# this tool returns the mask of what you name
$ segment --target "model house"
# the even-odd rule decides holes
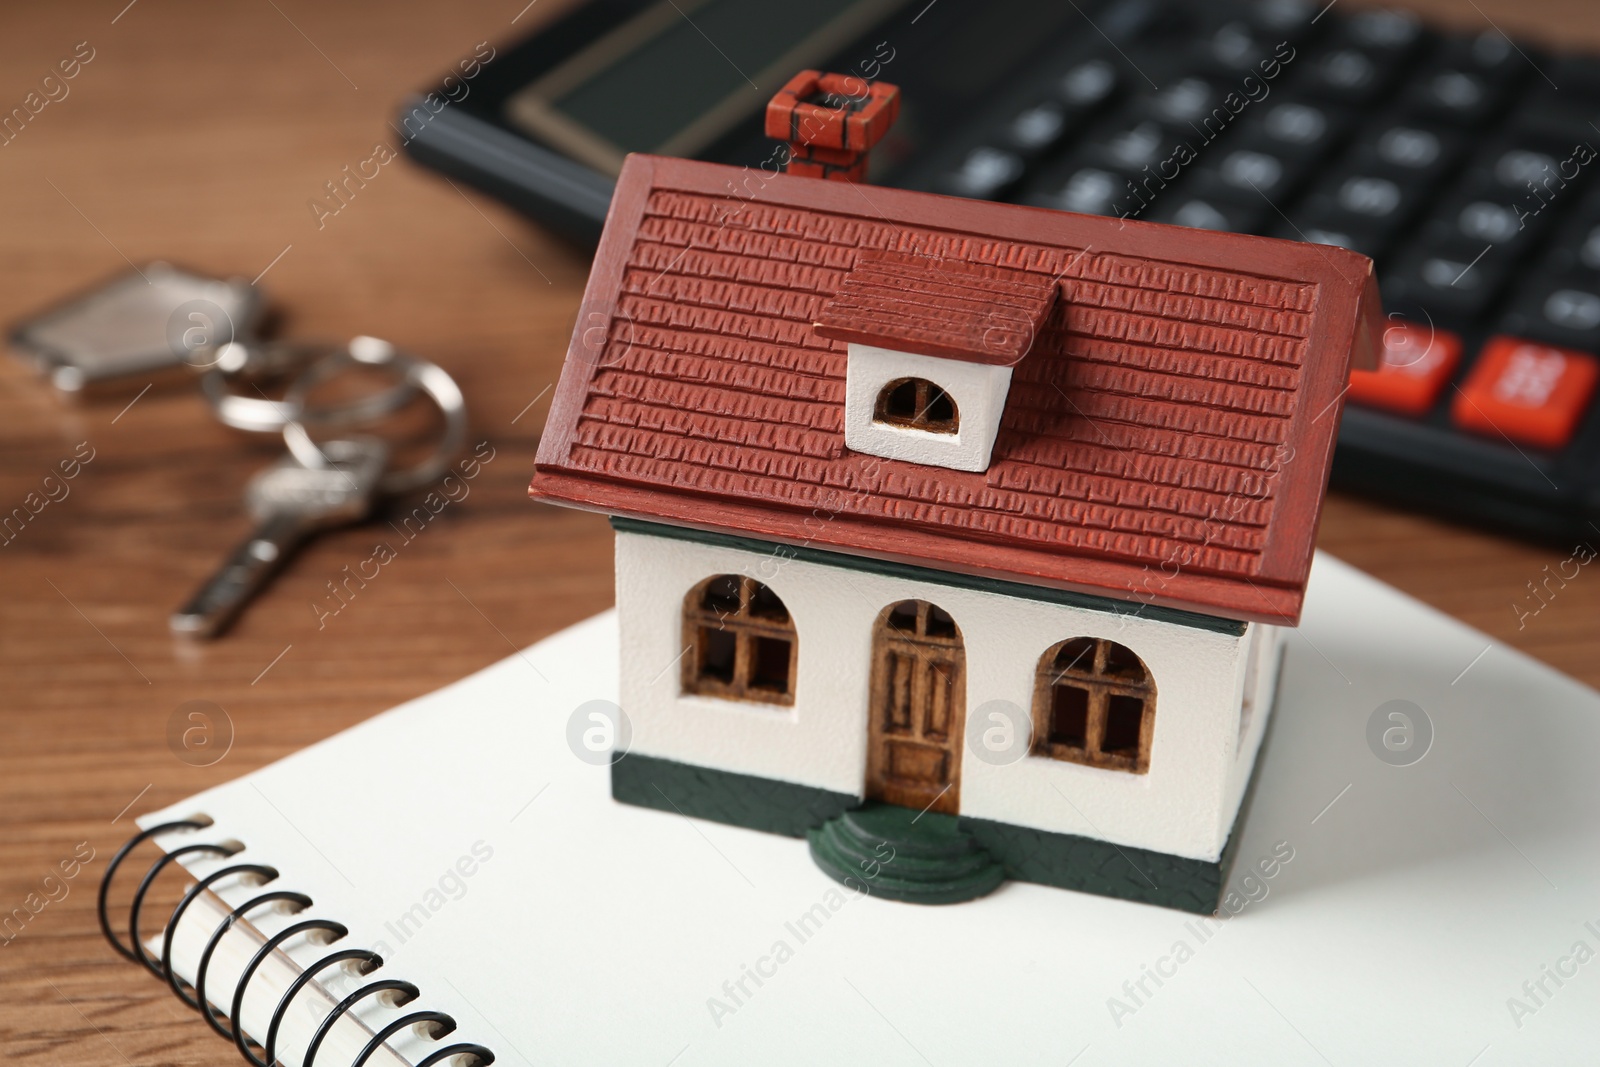
[[[893,898],[965,900],[1010,877],[1206,912],[1216,909],[1269,716],[1285,630],[1298,622],[1348,372],[1376,355],[1382,318],[1369,260],[1339,249],[988,203],[639,155],[624,166],[539,451],[532,497],[614,516],[622,707],[632,723],[631,749],[611,768],[617,800],[811,839],[812,853],[832,876]]]

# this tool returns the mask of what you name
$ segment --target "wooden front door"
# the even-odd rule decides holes
[[[960,745],[964,727],[964,650],[960,633],[950,615],[926,601],[905,601],[891,607],[879,618],[873,638],[873,664],[869,701],[869,741],[866,797],[911,808],[954,814],[959,810]]]

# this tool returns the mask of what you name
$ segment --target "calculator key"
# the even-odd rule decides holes
[[[1156,203],[1153,210],[1146,217],[1156,221],[1198,229],[1237,233],[1256,233],[1261,226],[1264,218],[1262,210],[1217,198],[1207,198],[1181,194],[1176,197],[1169,195]]]
[[[1393,64],[1381,63],[1361,49],[1347,47],[1330,51],[1313,60],[1310,70],[1300,85],[1301,89],[1311,95],[1337,103],[1353,106],[1361,106],[1373,100],[1386,86],[1392,75]]]
[[[1447,130],[1404,121],[1398,122],[1384,120],[1370,126],[1358,136],[1349,152],[1353,168],[1395,180],[1403,184],[1430,187],[1446,175],[1457,161],[1465,143],[1460,135]]]
[[[1547,68],[1549,60],[1530,45],[1515,45],[1498,30],[1490,28],[1472,36],[1451,34],[1443,42],[1435,60],[1439,68],[1457,70],[1482,78],[1502,100],[1529,81],[1536,80],[1541,85],[1548,85],[1535,74],[1535,67]]]
[[[1098,25],[1109,40],[1125,42],[1150,38],[1160,31],[1166,12],[1163,4],[1149,0],[1116,0],[1109,7],[1096,12]]]
[[[1341,29],[1342,34],[1362,47],[1397,52],[1408,50],[1420,42],[1423,35],[1423,27],[1417,16],[1410,12],[1392,9],[1373,9],[1359,12],[1348,18]]]
[[[1280,192],[1287,183],[1286,179],[1291,169],[1291,160],[1254,150],[1235,150],[1224,156],[1216,172],[1225,183],[1241,190],[1248,188],[1269,194]]]
[[[1026,204],[1085,214],[1137,216],[1142,205],[1130,192],[1127,178],[1118,172],[1092,165],[1077,164],[1070,166],[1053,180],[1040,182],[1022,201]]]
[[[1058,146],[1065,138],[1069,129],[1068,111],[1063,105],[1054,101],[1043,101],[1025,109],[1012,118],[1005,128],[1005,140],[1010,148],[1030,158],[1044,153]]]
[[[1592,179],[1592,172],[1597,153],[1594,147],[1596,140],[1592,126],[1588,135],[1580,135],[1572,142],[1563,143],[1556,151],[1541,152],[1535,149],[1525,155],[1509,153],[1497,161],[1501,182],[1521,193],[1532,206],[1560,199],[1570,202]],[[1511,184],[1513,178],[1521,178],[1520,186]],[[1595,118],[1600,121],[1600,110]]]
[[[1559,162],[1552,154],[1526,149],[1513,148],[1506,151],[1493,161],[1491,172],[1501,184],[1514,189],[1530,182],[1537,183],[1556,172]]]
[[[1502,328],[1519,335],[1577,348],[1600,350],[1600,276],[1585,273],[1581,275],[1557,275],[1538,277],[1525,284],[1514,296],[1501,323]]]
[[[1018,154],[987,146],[980,146],[970,151],[956,168],[936,182],[939,192],[974,199],[992,200],[1001,198],[1013,189],[1025,173],[1025,162]]]
[[[1409,126],[1393,126],[1385,129],[1374,138],[1372,148],[1375,159],[1384,164],[1405,170],[1424,171],[1447,160],[1442,139],[1437,132]]]
[[[1273,36],[1275,40],[1296,41],[1310,33],[1315,25],[1322,5],[1305,0],[1258,0],[1249,8],[1248,17],[1252,23]]]
[[[1487,245],[1494,246],[1496,254],[1517,257],[1540,240],[1555,217],[1554,213],[1540,210],[1539,202],[1527,196],[1520,196],[1491,181],[1469,181],[1465,187],[1447,196],[1434,211],[1423,229],[1429,242],[1456,240],[1481,248]]]
[[[1569,287],[1552,288],[1547,294],[1539,293],[1544,298],[1538,303],[1546,320],[1552,325],[1572,330],[1592,331],[1600,325],[1600,294],[1595,294],[1593,285],[1585,285],[1582,289]]]
[[[1098,107],[1110,100],[1118,88],[1118,75],[1111,63],[1102,59],[1093,59],[1074,66],[1057,80],[1057,92],[1061,100],[1071,107],[1086,110]]]
[[[1269,109],[1260,125],[1261,132],[1271,139],[1301,147],[1309,147],[1319,145],[1325,141],[1330,131],[1330,124],[1327,110],[1311,104],[1297,103],[1279,103]]]
[[[1307,100],[1288,100],[1279,102],[1269,102],[1265,110],[1249,112],[1240,122],[1240,142],[1272,152],[1293,154],[1296,158],[1309,161],[1324,154],[1343,134],[1349,124],[1347,113],[1321,103]]]
[[[1452,405],[1452,421],[1463,429],[1549,450],[1560,449],[1570,440],[1586,410],[1600,374],[1600,363],[1586,353],[1540,345],[1504,335],[1489,339]]]
[[[1400,218],[1404,192],[1396,183],[1386,178],[1359,175],[1346,178],[1338,184],[1334,196],[1335,202],[1340,209],[1350,214],[1364,216],[1380,221]]]
[[[1530,185],[1547,195],[1583,182],[1587,176],[1585,160],[1593,161],[1592,149],[1587,150],[1575,141],[1571,143],[1548,137],[1524,137],[1514,141],[1492,144],[1474,158],[1471,165],[1507,189],[1519,194],[1530,194]],[[1588,137],[1595,136],[1591,129]]]
[[[1514,208],[1502,202],[1483,199],[1473,199],[1464,204],[1453,218],[1456,233],[1460,236],[1493,244],[1510,244],[1524,229]]]
[[[1331,219],[1344,219],[1354,224],[1385,227],[1393,230],[1405,224],[1421,203],[1426,187],[1420,183],[1409,182],[1382,174],[1363,171],[1347,171],[1331,175],[1319,183],[1308,200],[1307,206],[1314,212],[1323,212]]]
[[[1509,256],[1495,254],[1492,246],[1473,247],[1459,242],[1449,242],[1438,246],[1423,246],[1401,256],[1394,266],[1381,275],[1386,306],[1414,318],[1458,320],[1478,318],[1500,293],[1505,283],[1511,260]]]
[[[1384,10],[1358,12],[1337,28],[1316,58],[1302,87],[1313,95],[1351,105],[1370,104],[1386,91],[1404,67],[1411,53],[1424,37],[1420,22],[1408,13]]]
[[[1460,360],[1462,349],[1461,340],[1456,334],[1421,325],[1396,322],[1384,331],[1384,348],[1377,370],[1351,370],[1348,393],[1355,402],[1420,417],[1429,411],[1451,378]]]
[[[1248,21],[1232,20],[1222,24],[1198,43],[1196,51],[1198,62],[1206,68],[1225,74],[1238,74],[1259,73],[1263,63],[1274,57],[1274,46],[1282,41],[1281,36],[1267,40]]]
[[[1197,170],[1194,179],[1195,186],[1208,193],[1247,201],[1260,196],[1275,201],[1285,196],[1300,179],[1304,169],[1291,158],[1252,149],[1241,148],[1225,152],[1216,163]]]
[[[1493,77],[1522,74],[1527,65],[1522,60],[1518,48],[1526,50],[1527,46],[1514,45],[1500,30],[1489,28],[1473,36],[1452,35],[1443,42],[1439,55],[1442,63]]]
[[[1161,122],[1182,127],[1200,123],[1204,119],[1212,115],[1214,110],[1220,106],[1225,92],[1219,84],[1198,76],[1190,75],[1168,82],[1147,99],[1146,108],[1149,115]]]
[[[1272,235],[1282,238],[1344,248],[1376,260],[1382,257],[1388,248],[1391,237],[1390,232],[1380,227],[1354,226],[1346,224],[1347,220],[1329,222],[1309,221],[1302,219],[1282,222]]]
[[[1409,85],[1400,99],[1402,109],[1421,118],[1463,125],[1479,125],[1500,109],[1504,96],[1502,86],[1475,72],[1453,67],[1440,66],[1427,71]]]
[[[1087,147],[1088,153],[1107,169],[1114,169],[1137,173],[1147,166],[1155,170],[1161,163],[1174,157],[1183,138],[1175,132],[1157,121],[1145,120],[1126,126],[1118,124],[1100,132]]]

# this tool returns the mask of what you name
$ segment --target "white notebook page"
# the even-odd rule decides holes
[[[1269,1063],[1284,1064],[1579,1062],[1600,1029],[1600,807],[1600,695],[1325,555],[1317,557],[1302,628],[1290,637],[1276,717],[1231,882],[1249,903],[1223,920],[1016,882],[970,904],[931,908],[853,896],[814,868],[803,841],[612,803],[606,769],[577,760],[566,743],[567,718],[584,701],[615,698],[615,627],[607,612],[451,686],[395,709],[269,767],[140,820],[142,825],[203,811],[216,820],[204,839],[237,838],[247,849],[231,862],[268,862],[353,934],[341,945],[379,948],[388,962],[370,977],[404,977],[423,990],[416,1007],[448,1011],[461,1025],[449,1039],[482,1042],[505,1064],[934,1064]],[[1431,750],[1410,767],[1380,762],[1365,739],[1372,711],[1395,698],[1421,706],[1434,726]],[[245,1003],[247,1030],[277,1001],[265,987]],[[413,1040],[395,1046],[412,1060],[436,1045]],[[289,954],[302,965],[328,949],[304,945]],[[288,1041],[281,1055],[295,1065],[303,1045]],[[269,933],[289,920],[271,916],[256,924]],[[259,889],[227,889],[233,905]],[[378,1026],[395,1012],[363,1011]]]

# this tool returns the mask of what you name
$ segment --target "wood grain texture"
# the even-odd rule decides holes
[[[869,686],[866,798],[908,808],[954,815],[959,811],[961,755],[965,720],[965,653],[963,637],[950,616],[928,601],[904,601],[883,610],[875,625],[872,640],[872,670]]]
[[[386,126],[395,102],[486,41],[501,42],[547,14],[553,0],[542,0],[512,25],[524,2],[387,3],[214,5],[185,0],[6,6],[0,13],[0,107],[9,110],[84,39],[97,50],[63,101],[50,104],[0,156],[5,213],[0,319],[8,322],[133,260],[165,257],[206,270],[252,277],[292,244],[261,282],[284,312],[287,335],[338,338],[369,330],[442,362],[463,384],[477,434],[498,450],[463,502],[450,504],[320,631],[311,604],[389,533],[382,521],[321,539],[295,560],[228,638],[205,647],[170,639],[165,617],[247,529],[238,502],[246,478],[275,457],[275,448],[217,427],[193,392],[152,390],[118,418],[130,396],[66,408],[22,366],[0,359],[0,499],[9,510],[86,440],[96,457],[0,556],[0,801],[8,821],[0,842],[0,915],[20,906],[85,841],[97,855],[0,953],[0,1051],[18,1065],[237,1065],[238,1055],[158,983],[110,951],[94,928],[94,884],[136,814],[229,779],[477,669],[612,603],[611,536],[603,517],[527,503],[523,494],[558,369],[578,317],[588,261],[496,206],[394,161],[319,229],[307,201],[396,135]],[[1325,508],[1319,544],[1492,636],[1488,658],[1527,652],[1592,684],[1600,684],[1600,574],[1588,567],[1519,628],[1516,607],[1539,608],[1526,587],[1569,556],[1572,548],[1529,546],[1336,495]],[[1600,49],[1600,15],[1587,0],[1417,0],[1416,6],[1461,26],[1482,27],[1485,15],[1507,30]],[[233,747],[215,766],[189,766],[167,746],[167,722],[181,703],[203,699],[222,705],[234,723]]]
[[[1032,710],[1033,753],[1073,762],[1142,774],[1148,772],[1158,694],[1146,668],[1132,651],[1112,641],[1098,638],[1073,638],[1050,649],[1041,657],[1035,679]],[[1124,737],[1120,750],[1106,744],[1112,697],[1126,697],[1138,707],[1138,723],[1131,746]],[[1076,696],[1077,705],[1064,723],[1068,735],[1058,737],[1057,706],[1063,695]]]
[[[781,600],[753,578],[718,574],[694,587],[685,597],[681,633],[684,646],[680,674],[681,691],[769,705],[793,706],[799,648],[794,624]]]

